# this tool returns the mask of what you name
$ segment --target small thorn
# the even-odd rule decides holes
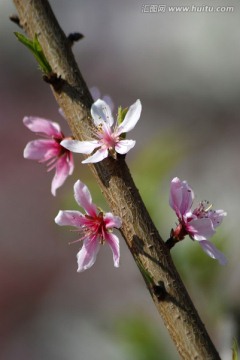
[[[10,15],[9,18],[10,20],[21,28],[23,28],[20,22],[20,20],[18,16],[19,15],[14,14],[12,15]]]
[[[74,42],[76,42],[84,38],[84,35],[80,33],[76,32],[74,33],[70,33],[67,38],[69,42],[70,46],[73,46]]]
[[[61,75],[59,76],[55,73],[51,73],[43,75],[43,79],[46,83],[51,84],[56,92],[60,92],[61,89],[64,81],[63,80],[61,77]]]

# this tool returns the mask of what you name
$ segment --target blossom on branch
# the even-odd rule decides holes
[[[105,101],[99,99],[91,106],[91,113],[94,125],[96,128],[94,135],[95,139],[88,141],[68,140],[66,139],[61,142],[61,145],[73,152],[85,154],[91,154],[95,149],[96,151],[81,163],[95,163],[100,161],[109,156],[109,153],[114,156],[116,152],[120,154],[126,154],[135,144],[135,140],[126,140],[124,134],[133,129],[138,121],[140,117],[142,107],[139,99],[128,109],[123,121],[119,124],[116,124],[114,128],[112,128],[114,123],[110,107]]]
[[[196,208],[192,210],[194,195],[193,191],[186,181],[182,181],[176,177],[171,182],[169,204],[175,212],[178,218],[179,222],[175,230],[172,230],[171,237],[177,241],[183,240],[186,235],[189,235],[192,240],[198,241],[204,251],[211,257],[218,260],[221,265],[225,265],[227,261],[225,257],[208,239],[214,235],[216,227],[220,225],[223,219],[227,214],[224,210],[213,210],[211,205],[206,201],[202,201]]]
[[[119,247],[119,238],[111,232],[113,228],[120,228],[122,223],[120,218],[109,212],[105,213],[98,211],[96,205],[92,203],[92,198],[90,193],[88,187],[79,180],[74,184],[74,197],[79,206],[85,210],[85,215],[79,211],[74,211],[68,210],[59,212],[54,221],[59,225],[66,226],[66,225],[76,227],[82,234],[81,238],[72,242],[84,241],[81,250],[77,253],[78,271],[79,273],[91,267],[95,263],[97,255],[100,249],[100,246],[106,242],[112,249],[114,266],[119,267],[120,252]]]
[[[39,139],[29,142],[26,146],[24,150],[24,158],[29,159],[37,160],[41,163],[46,163],[47,167],[47,172],[55,168],[55,174],[51,186],[51,191],[54,196],[56,195],[56,191],[65,181],[68,176],[72,174],[74,168],[73,157],[72,153],[68,150],[60,145],[61,141],[65,138],[58,124],[54,122],[42,118],[36,117],[24,117],[23,122],[26,127],[33,132],[43,137],[43,139]]]

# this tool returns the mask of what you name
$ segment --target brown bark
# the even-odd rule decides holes
[[[194,360],[199,359],[220,359],[218,354],[186,290],[174,265],[168,249],[158,233],[144,205],[123,157],[116,159],[110,157],[101,162],[90,166],[103,193],[113,213],[121,217],[123,222],[121,232],[144,278],[154,302],[182,359]],[[69,42],[60,27],[49,5],[47,0],[14,0],[22,26],[31,39],[36,33],[45,55],[55,73],[62,78],[61,86],[57,88],[52,86],[53,93],[59,105],[64,112],[74,137],[80,140],[90,138],[91,126],[89,110],[92,103],[92,98],[74,59]]]

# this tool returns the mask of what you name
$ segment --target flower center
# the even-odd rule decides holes
[[[213,205],[209,203],[209,201],[204,200],[204,202],[203,200],[195,210],[194,208],[193,214],[199,218],[207,218],[208,216],[208,214],[211,209]]]
[[[101,124],[98,126],[97,135],[98,137],[105,146],[109,149],[114,149],[116,144],[119,140],[119,136],[115,134],[115,133],[108,125],[104,124],[105,125]]]
[[[101,212],[95,217],[93,217],[89,215],[85,215],[85,217],[88,221],[85,226],[86,226],[85,229],[87,233],[92,234],[99,237],[99,240],[101,244],[104,244],[105,240],[105,235],[107,231],[103,215],[103,212]]]

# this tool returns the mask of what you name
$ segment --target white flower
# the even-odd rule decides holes
[[[121,124],[116,124],[114,128],[112,129],[114,121],[112,115],[110,108],[107,103],[99,99],[91,106],[91,113],[96,130],[96,139],[89,141],[68,140],[66,139],[61,142],[61,145],[67,149],[73,152],[85,154],[90,154],[95,150],[96,150],[92,155],[81,163],[95,163],[100,161],[109,156],[109,151],[112,153],[116,152],[120,154],[126,154],[135,144],[135,140],[128,140],[123,138],[123,134],[126,133],[134,128],[140,117],[142,108],[140,100],[137,100],[128,110]]]

